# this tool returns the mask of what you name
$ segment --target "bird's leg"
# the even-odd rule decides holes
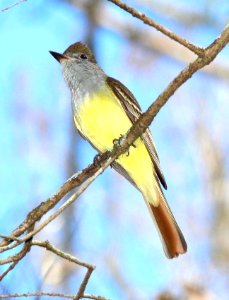
[[[121,140],[123,137],[123,136],[121,133],[120,136],[118,139],[114,139],[113,142],[114,145],[120,146],[121,144]]]
[[[93,160],[93,164],[94,166],[98,166],[101,167],[100,161],[101,155],[99,152],[98,154],[96,154]]]
[[[113,140],[113,144],[119,146],[121,145],[121,140],[123,137],[122,133],[121,135],[120,133],[120,138],[119,139],[115,139]],[[129,156],[129,151],[128,149],[126,156]]]
[[[116,139],[113,140],[113,144],[116,145],[120,146],[121,144],[121,140],[123,137],[122,133],[121,135],[120,133],[120,138]],[[126,155],[128,157],[130,153],[128,148]],[[132,146],[135,148],[136,148],[136,146],[133,142],[131,145]]]

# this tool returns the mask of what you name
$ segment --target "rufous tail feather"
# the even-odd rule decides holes
[[[150,209],[152,213],[157,226],[160,233],[161,238],[163,242],[164,250],[168,258],[172,258],[176,257],[180,254],[186,253],[187,249],[187,245],[183,235],[165,199],[160,199],[158,206],[154,206],[150,203],[148,203],[149,205],[149,209]]]

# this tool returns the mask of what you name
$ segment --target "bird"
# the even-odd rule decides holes
[[[107,75],[99,66],[93,53],[87,45],[81,42],[76,42],[68,47],[62,54],[51,50],[50,53],[61,65],[63,74],[65,81],[71,92],[71,102],[74,122],[78,131],[82,137],[88,141],[100,154],[112,148],[115,140],[126,134],[134,122],[136,122],[142,113],[140,106],[136,99],[127,87],[118,80]],[[112,167],[138,189],[141,193],[158,230],[166,256],[169,258],[173,258],[185,253],[187,250],[187,245],[181,230],[176,221],[163,192],[162,187],[167,190],[167,185],[161,169],[159,157],[149,128],[144,132],[125,153],[121,155],[113,162]]]

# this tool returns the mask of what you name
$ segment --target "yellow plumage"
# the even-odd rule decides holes
[[[120,103],[113,92],[105,85],[102,89],[92,94],[87,94],[84,100],[79,103],[77,109],[75,110],[74,121],[79,131],[101,152],[105,151],[112,148],[114,139],[118,139],[122,135],[126,134],[132,124]],[[116,161],[124,168],[143,194],[145,199],[155,206],[158,205],[158,190],[154,175],[152,162],[147,150],[141,138],[138,138],[134,144],[137,147],[131,146],[128,153],[121,155]]]

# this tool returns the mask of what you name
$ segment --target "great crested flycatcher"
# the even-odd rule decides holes
[[[50,51],[52,55],[57,61],[61,63],[64,77],[67,84],[71,90],[73,115],[75,124],[81,135],[100,153],[112,148],[114,140],[119,138],[121,135],[125,135],[132,125],[141,115],[141,109],[137,101],[131,92],[119,81],[106,75],[103,70],[99,67],[93,54],[89,48],[81,42],[77,42],[66,49],[63,54]],[[163,244],[166,255],[170,258],[175,257],[187,251],[187,246],[182,233],[171,211],[160,186],[167,188],[166,182],[161,170],[158,156],[149,128],[145,133],[135,141],[128,151],[116,159],[112,165],[114,169],[122,175],[138,189],[142,194],[153,218],[158,228]]]

